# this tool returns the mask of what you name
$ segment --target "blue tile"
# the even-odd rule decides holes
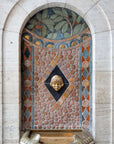
[[[88,115],[88,112],[86,108],[85,109],[83,113],[84,120],[85,119],[86,119]]]
[[[88,91],[85,87],[82,93],[83,94],[86,99],[88,95]]]
[[[82,55],[83,55],[84,59],[86,60],[89,54],[88,53],[86,49],[85,49]]]

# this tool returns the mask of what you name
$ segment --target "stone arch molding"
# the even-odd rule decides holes
[[[1,66],[3,66],[1,70],[3,73],[2,90],[3,96],[1,96],[1,100],[3,111],[1,114],[2,115],[1,124],[0,143],[4,142],[5,143],[19,143],[20,135],[20,113],[21,109],[20,92],[20,74],[21,76],[20,69],[20,39],[22,30],[28,19],[36,13],[42,9],[54,6],[58,6],[68,8],[74,11],[83,17],[88,24],[90,28],[92,34],[93,50],[93,91],[93,133],[92,133],[97,143],[111,143],[111,109],[110,111],[111,105],[111,84],[110,86],[111,78],[111,73],[110,75],[111,67],[111,27],[107,16],[101,6],[100,1],[96,0],[55,0],[41,0],[43,1],[37,0],[14,0],[10,10],[7,15],[5,22],[2,26],[2,45],[1,43],[2,49],[2,62]],[[103,86],[107,88],[105,92]],[[104,78],[107,77],[107,79]],[[13,112],[13,117],[12,115]]]

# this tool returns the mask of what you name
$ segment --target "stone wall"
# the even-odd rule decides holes
[[[20,69],[21,57],[20,46],[21,42],[20,37],[24,26],[28,19],[36,13],[42,9],[54,6],[58,6],[68,8],[74,11],[84,18],[84,19],[88,24],[90,28],[92,34],[93,50],[93,91],[93,124],[92,132],[93,136],[98,144],[109,144],[114,143],[114,139],[113,133],[114,131],[112,118],[114,119],[113,109],[114,105],[113,91],[114,87],[112,87],[114,84],[114,53],[113,49],[114,30],[113,32],[114,26],[114,11],[113,13],[114,1],[104,0],[57,0],[59,1],[51,0],[45,0],[39,1],[33,0],[27,1],[29,0],[5,0],[0,2],[0,37],[1,37],[0,42],[0,143],[8,144],[13,143],[19,143],[20,136],[21,110],[21,89],[20,91],[21,85]]]

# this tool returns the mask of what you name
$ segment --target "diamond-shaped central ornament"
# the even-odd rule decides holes
[[[59,99],[65,91],[69,85],[69,82],[68,81],[58,66],[56,66],[53,70],[48,77],[45,82],[44,82],[47,88],[52,95],[55,100],[58,101]]]

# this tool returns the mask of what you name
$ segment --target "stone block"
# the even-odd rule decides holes
[[[1,29],[0,31],[0,38],[1,36],[0,43],[0,71],[2,70],[2,66],[1,68],[2,64],[2,35],[3,31]]]
[[[43,9],[48,7],[47,0],[41,0],[43,1],[37,0],[38,1],[34,0],[29,0],[31,1],[25,0],[21,0],[19,3],[20,6],[24,9],[25,9],[26,12],[31,16],[32,16],[39,11]]]
[[[20,53],[21,49],[20,49],[18,41],[20,41],[20,37],[18,33],[11,32],[5,31],[4,34],[4,40],[5,40],[3,44],[4,46],[3,52],[4,54],[3,59],[3,63],[4,67],[3,71],[19,71],[19,61],[21,57],[20,58]]]
[[[95,103],[98,104],[111,104],[111,72],[95,72],[95,91],[94,89],[95,93]]]
[[[112,105],[112,141],[114,144],[114,102]]]
[[[11,10],[18,0],[8,0],[10,1],[4,0],[5,1],[0,0],[0,29],[3,29],[4,27],[5,22],[7,18],[7,17]]]
[[[114,30],[112,30],[112,71],[114,71]]]
[[[86,21],[87,20],[88,23],[90,27],[92,33],[95,33],[107,31],[110,29],[108,24],[106,15],[104,15],[104,13],[100,7],[98,6],[100,5],[96,5],[90,9],[86,14],[84,17]]]
[[[73,10],[77,13],[83,17],[89,10],[90,9],[94,6],[95,3],[93,1],[89,0],[81,0],[83,1],[75,0],[66,0],[66,7]]]
[[[112,104],[114,104],[114,70],[112,73]]]
[[[93,70],[97,71],[98,72],[104,72],[102,71],[106,72],[110,72],[111,70],[111,60],[107,61],[109,60],[98,60],[100,61],[95,61],[95,64],[93,61]]]
[[[54,6],[59,7],[65,7],[66,1],[67,0],[47,0],[49,7],[56,7]]]
[[[17,104],[19,103],[21,98],[20,93],[21,93],[20,89],[21,83],[20,85],[21,79],[19,75],[19,72],[14,72],[10,71],[12,72],[4,72],[4,76],[3,83],[4,81],[3,93],[4,97],[3,98],[3,103],[5,103],[9,104],[7,103],[12,104]]]
[[[2,72],[0,70],[0,104],[2,104]]]
[[[111,105],[109,104],[96,104],[95,113],[95,139],[96,143],[98,142],[99,144],[99,142],[103,143],[107,143],[107,144],[111,143]]]
[[[21,118],[20,120],[21,113],[20,108],[20,104],[4,104],[3,109],[4,107],[4,116],[3,121],[4,119],[3,124],[4,124],[3,127],[3,135],[4,143],[19,143],[20,133],[20,126]]]
[[[2,102],[2,30],[0,30],[0,38],[1,36],[0,43],[0,105]]]
[[[2,126],[3,128],[2,119],[2,104],[0,102],[0,144],[2,144]]]
[[[111,48],[111,43],[110,45],[111,39],[110,32],[100,32],[102,33],[97,33],[94,35],[93,36],[93,57],[95,57],[95,61],[97,62],[101,62],[99,61],[103,62],[107,61],[111,61],[111,55],[112,57]]]
[[[17,32],[18,34],[21,30],[21,29],[24,25],[24,20],[25,22],[28,15],[28,13],[24,10],[25,9],[20,6],[18,5],[17,4],[11,12],[10,15],[7,20],[7,22],[5,26],[5,30],[12,32]],[[18,14],[19,15],[16,14],[17,12]]]
[[[108,19],[109,23],[111,29],[114,29],[114,1],[112,0],[113,1],[105,0],[101,0],[97,3],[100,5],[100,8],[101,6]]]

